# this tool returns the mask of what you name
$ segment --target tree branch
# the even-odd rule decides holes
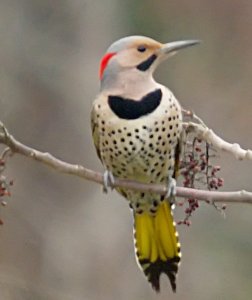
[[[252,160],[252,150],[248,149],[249,150],[242,149],[240,145],[237,143],[230,143],[224,140],[216,134],[215,134],[213,130],[208,128],[202,120],[196,115],[192,112],[191,111],[183,110],[184,115],[196,120],[199,123],[189,122],[183,123],[184,127],[187,132],[192,132],[199,138],[207,142],[213,146],[217,150],[229,153],[239,160],[243,160],[245,159]]]
[[[49,153],[39,151],[21,143],[14,138],[7,130],[4,125],[0,122],[0,144],[7,145],[13,154],[17,153],[42,163],[54,169],[59,172],[80,177],[87,180],[95,182],[99,184],[103,184],[103,174],[86,168],[81,165],[73,164],[68,163],[55,157]],[[211,191],[194,189],[182,187],[177,187],[176,190],[177,197],[192,198],[207,202],[246,203],[252,204],[252,193],[247,191],[225,192]],[[241,159],[247,158],[251,160],[251,150],[244,150],[237,146],[233,146],[220,138],[204,125],[189,122],[184,124],[186,129],[195,131],[201,138],[208,142],[213,144],[218,149],[232,153],[236,158]],[[113,187],[121,187],[144,192],[155,193],[164,195],[168,192],[164,185],[156,184],[146,184],[130,180],[116,178]],[[4,155],[6,156],[9,150],[5,150]]]

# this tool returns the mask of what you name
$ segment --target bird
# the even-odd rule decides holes
[[[114,42],[107,50],[101,60],[99,72],[100,82],[100,90],[93,103],[91,113],[91,123],[93,139],[97,154],[105,169],[104,178],[105,190],[115,177],[132,180],[147,184],[154,183],[163,184],[168,187],[168,195],[143,192],[119,187],[115,188],[128,202],[134,216],[134,229],[135,251],[138,264],[156,292],[160,292],[160,277],[162,273],[166,274],[170,282],[172,290],[176,292],[176,279],[181,256],[180,245],[172,211],[174,200],[176,181],[178,174],[181,149],[182,115],[181,107],[174,95],[167,87],[155,81],[153,74],[159,64],[175,54],[179,50],[198,44],[200,40],[186,40],[162,43],[148,37],[135,35],[124,37]]]

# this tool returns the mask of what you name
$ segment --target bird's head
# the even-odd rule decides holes
[[[138,74],[142,76],[146,74],[151,75],[160,62],[165,60],[174,54],[179,50],[198,44],[200,40],[193,40],[177,41],[163,44],[147,37],[141,36],[129,36],[118,40],[109,47],[102,59],[100,65],[100,78],[102,82],[105,77],[114,77],[118,74],[121,74],[126,72],[132,74]]]

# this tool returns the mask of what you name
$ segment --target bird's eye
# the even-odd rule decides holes
[[[140,46],[138,46],[137,50],[140,52],[145,52],[146,51],[146,47],[142,45]]]

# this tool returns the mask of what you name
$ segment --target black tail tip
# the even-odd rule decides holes
[[[145,269],[144,272],[152,286],[152,287],[156,292],[160,292],[160,277],[161,273],[165,273],[169,279],[172,289],[175,294],[176,290],[176,276],[178,269],[178,264],[180,260],[180,258],[179,257],[175,257],[166,261],[158,260],[153,263],[150,262],[146,260],[139,261],[141,265],[147,264],[148,265]]]
[[[150,284],[151,282],[152,287],[155,291],[155,292],[159,293],[160,291],[160,277],[161,273],[159,273],[157,278],[150,277],[149,280]],[[173,292],[176,293],[176,280],[175,275],[174,278],[170,278],[173,277],[174,276],[169,276],[167,277],[169,278],[172,289]]]

